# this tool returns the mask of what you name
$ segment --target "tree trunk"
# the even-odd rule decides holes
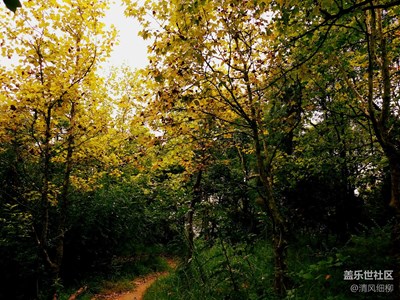
[[[280,297],[284,297],[289,286],[289,279],[287,269],[287,250],[288,244],[287,237],[288,233],[285,221],[278,207],[277,201],[273,195],[272,187],[265,164],[265,160],[262,154],[261,143],[259,137],[257,125],[253,125],[253,135],[255,146],[255,150],[257,162],[257,166],[263,190],[261,195],[266,205],[267,213],[269,213],[273,224],[272,236],[275,258],[274,256],[275,261],[274,266],[275,270],[274,283],[274,287],[276,294]]]
[[[248,183],[250,179],[250,174],[246,157],[244,153],[242,153],[241,149],[237,148],[238,154],[240,161],[242,170],[242,174],[244,183],[243,187],[244,191],[242,199],[242,208],[241,213],[243,217],[243,225],[245,225],[249,233],[250,232],[254,232],[255,228],[255,219],[252,211],[250,206],[250,202],[249,189]]]
[[[45,138],[43,149],[41,155],[41,169],[42,175],[41,198],[41,209],[42,207],[41,215],[42,213],[41,222],[41,227],[42,227],[40,239],[41,246],[47,248],[47,237],[49,228],[49,198],[48,200],[49,192],[50,173],[51,147],[50,143],[51,135],[51,117],[52,109],[50,106],[47,110],[45,121],[46,125]]]
[[[400,297],[400,151],[398,150],[399,138],[391,129],[392,126],[399,126],[396,115],[390,110],[392,99],[392,87],[391,82],[389,61],[387,49],[387,38],[383,30],[382,10],[372,8],[367,16],[367,32],[366,36],[368,45],[368,115],[372,123],[375,135],[389,161],[391,177],[391,199],[389,205],[393,210],[395,217],[395,222],[392,229],[392,253],[395,263],[394,269],[396,273],[394,277],[395,291],[396,295]],[[380,97],[382,101],[381,109],[376,109],[374,101],[376,97]],[[379,70],[380,72],[379,77],[374,71]],[[376,84],[375,80],[379,80],[381,84]],[[377,90],[382,94],[376,95]],[[389,125],[392,121],[394,125]],[[379,57],[380,63],[377,60]]]
[[[73,167],[73,162],[72,158],[74,150],[75,137],[75,133],[74,131],[75,127],[76,107],[76,103],[72,101],[71,103],[70,116],[70,126],[68,130],[67,137],[67,144],[64,177],[61,190],[61,194],[59,200],[60,213],[59,217],[58,232],[54,262],[57,267],[57,270],[55,270],[55,281],[59,280],[62,263],[64,256],[64,246],[67,216],[69,204],[69,200],[70,180],[71,174]]]
[[[194,224],[193,226],[194,213],[195,205],[201,201],[201,191],[200,187],[202,176],[202,171],[200,170],[197,175],[196,180],[193,187],[193,193],[192,198],[189,204],[189,208],[188,211],[185,216],[185,232],[187,240],[188,246],[187,258],[187,262],[190,262],[193,256],[194,248]]]

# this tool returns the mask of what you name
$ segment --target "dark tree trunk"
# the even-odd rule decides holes
[[[72,158],[74,150],[75,136],[74,128],[75,130],[76,103],[72,101],[70,112],[70,126],[68,130],[67,139],[66,159],[65,164],[64,175],[59,202],[60,211],[58,229],[58,234],[56,244],[56,249],[55,253],[54,262],[57,267],[57,270],[55,270],[55,281],[59,280],[62,264],[64,257],[64,246],[66,226],[67,216],[69,205],[69,200],[70,180],[71,174],[73,167],[73,160]]]
[[[187,258],[187,262],[191,261],[191,260],[193,256],[194,248],[194,235],[195,237],[193,220],[194,218],[194,212],[196,204],[200,203],[201,199],[201,187],[202,171],[200,170],[197,175],[196,180],[193,187],[193,193],[192,198],[189,204],[189,208],[187,214],[186,212],[185,221],[185,231],[187,239],[188,247]]]
[[[392,127],[400,125],[396,115],[391,109],[392,97],[392,87],[390,73],[390,65],[387,49],[387,38],[383,30],[382,10],[373,8],[369,11],[366,34],[368,50],[368,111],[367,113],[372,123],[375,135],[389,161],[390,172],[391,176],[391,198],[389,206],[392,208],[395,216],[395,222],[392,229],[392,254],[395,261],[395,293],[400,299],[400,162],[399,137],[393,132]],[[382,100],[381,108],[376,109],[375,98],[379,96]],[[376,95],[376,90],[380,90],[380,95]],[[379,76],[374,72],[379,69]],[[375,83],[377,79],[381,82],[379,84]]]
[[[287,263],[288,232],[285,220],[278,206],[278,204],[273,194],[271,183],[268,174],[267,168],[265,165],[265,159],[262,153],[261,143],[259,137],[257,125],[253,125],[253,135],[255,146],[255,151],[260,179],[263,191],[261,195],[264,201],[266,202],[264,206],[271,218],[273,225],[272,236],[275,258],[274,256],[275,262],[274,287],[276,294],[280,297],[284,297],[289,286],[289,281]]]

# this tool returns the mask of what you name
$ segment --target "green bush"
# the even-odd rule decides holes
[[[272,299],[273,295],[272,286],[273,275],[272,268],[272,254],[270,246],[263,240],[253,246],[248,246],[244,244],[240,244],[230,245],[223,241],[221,241],[210,248],[206,247],[202,248],[202,243],[198,243],[198,248],[203,251],[197,251],[190,263],[181,267],[174,273],[169,276],[158,281],[146,292],[145,300],[158,299],[162,300],[167,299],[246,299]]]
[[[157,281],[146,293],[145,300],[158,299],[162,300],[233,299],[247,299],[251,300],[274,299],[273,286],[273,249],[267,242],[260,240],[251,246],[243,243],[231,245],[224,241],[219,240],[211,247],[198,239],[195,255],[189,264],[184,265],[170,275]],[[287,292],[286,299],[328,299],[332,300],[363,299],[395,299],[392,293],[353,293],[349,290],[352,284],[365,282],[355,282],[344,280],[344,270],[392,270],[393,262],[390,256],[390,225],[383,227],[365,228],[364,232],[357,235],[353,235],[349,241],[343,245],[322,249],[309,246],[310,237],[300,238],[291,244],[288,255],[288,262],[289,274],[293,285]],[[327,245],[332,245],[329,236]]]
[[[339,249],[333,248],[324,252],[318,251],[314,252],[311,248],[301,246],[290,252],[289,266],[294,285],[293,289],[289,290],[287,299],[336,299],[340,300],[351,299],[365,299],[365,297],[370,297],[374,299],[394,299],[394,295],[387,293],[378,293],[368,294],[351,292],[349,287],[353,284],[369,283],[362,281],[348,281],[344,280],[344,271],[349,270],[392,270],[394,265],[389,252],[390,246],[390,225],[383,227],[376,226],[372,228],[365,228],[364,232],[357,235],[353,235],[347,243]],[[372,284],[381,283],[373,280]]]

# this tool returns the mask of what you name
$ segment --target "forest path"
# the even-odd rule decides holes
[[[91,300],[142,300],[144,295],[146,291],[155,281],[161,277],[166,276],[170,271],[164,271],[162,272],[157,272],[151,273],[147,275],[138,277],[133,280],[133,283],[136,287],[130,291],[118,294],[97,295]],[[169,266],[173,269],[175,269],[177,265],[176,261],[170,258],[166,258],[167,262]]]

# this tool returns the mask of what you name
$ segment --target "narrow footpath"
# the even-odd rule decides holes
[[[163,272],[156,272],[143,276],[136,278],[133,282],[135,288],[130,291],[123,293],[116,294],[116,293],[104,295],[97,295],[91,300],[142,300],[144,295],[146,291],[155,281],[161,277],[168,275],[168,270]],[[172,259],[167,259],[168,264],[171,268],[175,269],[176,265],[176,261]]]

